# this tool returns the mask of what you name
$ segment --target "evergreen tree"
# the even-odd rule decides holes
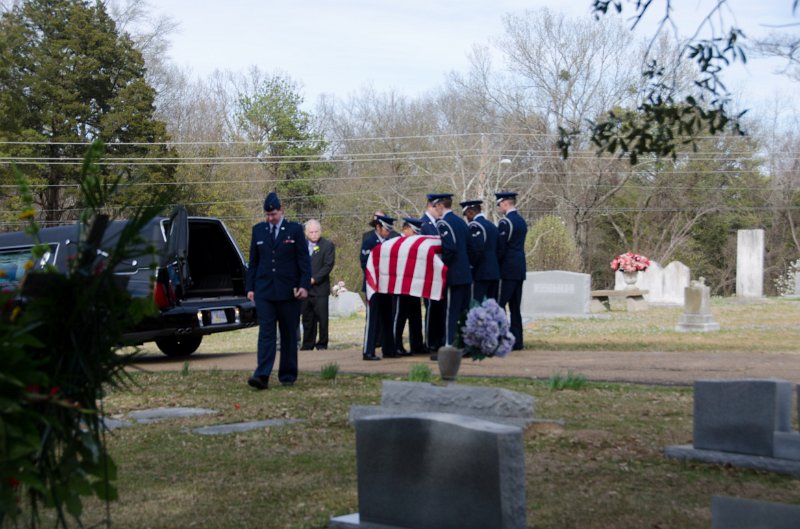
[[[171,181],[175,167],[166,162],[175,155],[166,147],[166,126],[154,118],[154,90],[146,83],[144,61],[128,35],[119,33],[103,2],[90,2],[82,0],[27,0],[4,13],[0,19],[0,155],[12,158],[31,183],[45,223],[73,220],[72,209],[78,207],[78,186],[82,159],[91,142],[100,139],[107,145],[107,158],[101,170],[127,184]],[[160,186],[130,186],[116,203],[141,204],[149,202],[152,193],[160,191]],[[2,165],[0,172],[1,183],[11,184],[12,169]]]
[[[253,143],[253,155],[264,161],[269,181],[266,191],[275,190],[282,194],[288,207],[299,216],[319,215],[323,202],[319,178],[331,171],[330,165],[321,160],[327,145],[321,133],[314,130],[312,116],[301,109],[303,99],[292,81],[279,75],[260,80],[258,71],[253,71],[256,84],[251,93],[240,93],[237,103],[236,120],[240,135],[246,140]]]

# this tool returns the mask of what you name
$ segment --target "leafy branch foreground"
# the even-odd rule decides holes
[[[335,382],[307,373],[295,387],[254,393],[241,383],[242,373],[192,370],[186,376],[176,372],[133,374],[135,388],[113,391],[106,400],[107,411],[123,419],[129,411],[162,406],[195,406],[216,409],[217,415],[142,424],[114,431],[108,446],[119,467],[119,501],[112,504],[112,519],[117,527],[140,528],[204,527],[209,528],[269,527],[274,528],[325,528],[329,516],[358,511],[354,431],[346,421],[350,405],[379,403],[382,377],[339,375]],[[715,494],[800,504],[800,480],[763,472],[672,461],[662,457],[663,446],[690,442],[692,433],[692,392],[690,388],[587,383],[582,390],[550,391],[546,382],[527,379],[468,379],[461,383],[503,387],[535,396],[537,417],[564,419],[564,427],[553,423],[538,424],[525,432],[525,464],[529,526],[539,528],[629,528],[656,527],[710,528],[710,496]],[[271,418],[296,418],[304,422],[237,434],[206,436],[191,433],[191,427]],[[87,506],[85,523],[103,516],[103,505]]]

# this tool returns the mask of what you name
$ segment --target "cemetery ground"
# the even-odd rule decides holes
[[[727,378],[749,378],[763,356],[778,354],[770,375],[800,383],[796,365],[800,362],[800,300],[766,299],[753,302],[714,299],[711,310],[723,329],[712,333],[678,333],[673,330],[682,309],[656,307],[637,313],[611,311],[605,319],[536,321],[526,326],[525,350],[509,358],[464,364],[458,383],[500,387],[533,395],[538,418],[563,420],[563,424],[543,422],[529,426],[524,435],[528,527],[541,528],[710,528],[711,495],[723,495],[800,505],[800,479],[759,471],[664,459],[663,447],[692,442],[692,381],[709,373],[680,363],[693,354],[747,364]],[[341,370],[336,380],[323,380],[304,352],[300,353],[301,376],[296,386],[255,393],[244,382],[255,361],[253,329],[210,337],[189,361],[162,358],[148,349],[128,388],[111,392],[104,404],[107,414],[123,419],[134,410],[162,407],[200,407],[216,410],[215,414],[118,428],[108,435],[110,449],[118,465],[120,499],[111,505],[111,516],[116,526],[130,528],[215,527],[325,528],[329,517],[358,511],[354,430],[347,420],[350,405],[379,404],[383,379],[405,379],[412,364],[430,365],[437,383],[435,364],[423,357],[367,363],[372,373]],[[593,371],[578,369],[590,382],[580,390],[550,390],[546,375],[522,376],[517,364],[504,364],[516,357],[596,356],[605,352],[622,355],[666,354],[681,377],[658,384],[602,381]],[[360,317],[332,321],[332,357],[357,355],[363,323]],[[190,432],[194,427],[279,418],[298,419],[302,422],[225,435],[207,436]],[[102,516],[104,507],[89,503],[86,522]],[[629,360],[630,380],[648,380],[634,376],[642,367]],[[564,373],[566,364],[557,362],[543,368]],[[327,352],[313,352],[314,359]]]

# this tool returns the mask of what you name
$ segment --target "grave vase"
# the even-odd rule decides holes
[[[635,289],[636,282],[638,278],[638,271],[629,272],[623,271],[622,273],[624,282],[626,283],[625,289],[628,290]]]
[[[462,350],[451,346],[446,345],[439,348],[437,352],[437,360],[441,379],[447,381],[455,381],[460,366],[462,357]]]

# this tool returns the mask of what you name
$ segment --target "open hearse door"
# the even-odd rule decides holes
[[[148,253],[120,264],[115,270],[133,297],[151,297],[158,309],[158,314],[146,318],[123,335],[125,343],[133,345],[154,342],[163,353],[169,356],[185,356],[197,351],[204,336],[219,332],[233,331],[254,325],[256,321],[254,304],[246,298],[245,286],[246,264],[237,244],[221,220],[210,217],[189,217],[185,207],[180,206],[168,217],[156,217],[140,230],[146,244],[155,249],[155,255]],[[21,231],[0,234],[0,287],[17,285],[26,272],[26,263],[31,261],[34,242],[30,236]],[[50,249],[40,263],[34,263],[36,270],[47,264],[54,265],[60,273],[69,274],[68,257],[75,254],[78,224],[40,229],[39,240],[49,245]],[[102,247],[110,249],[127,221],[118,220],[110,223]]]

